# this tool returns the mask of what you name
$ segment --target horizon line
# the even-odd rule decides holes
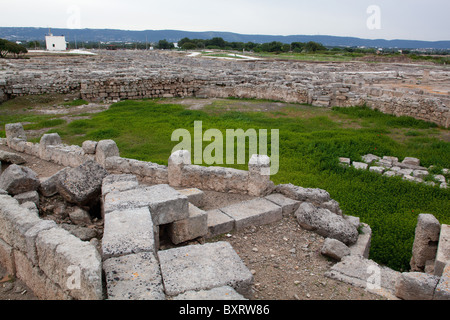
[[[384,41],[408,41],[431,42],[450,42],[450,40],[428,40],[410,39],[394,38],[390,39],[384,38],[367,38],[359,36],[322,34],[290,34],[286,35],[278,34],[268,34],[246,33],[242,33],[230,31],[215,31],[211,30],[203,31],[198,31],[175,29],[143,29],[139,30],[133,29],[107,28],[98,28],[88,27],[84,28],[50,27],[52,29],[77,30],[113,30],[131,32],[137,32],[160,31],[174,31],[194,33],[227,33],[248,36],[259,36],[282,37],[293,37],[297,36],[320,37],[329,37],[348,38],[352,38],[364,40],[377,41],[383,40]],[[48,26],[33,27],[13,26],[0,26],[0,28],[19,28],[42,29],[48,29]]]

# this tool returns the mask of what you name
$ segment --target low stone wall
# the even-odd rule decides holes
[[[65,230],[57,226],[55,222],[46,220],[41,220],[36,213],[20,206],[17,200],[8,195],[0,195],[0,263],[7,268],[8,273],[21,279],[34,293],[38,298],[47,300],[62,299],[75,299],[98,300],[103,298],[102,289],[102,267],[100,255],[95,247],[88,242],[82,241]]]

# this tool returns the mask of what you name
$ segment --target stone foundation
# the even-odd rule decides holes
[[[278,61],[226,61],[202,59],[187,57],[182,53],[121,51],[112,52],[99,51],[97,57],[34,57],[29,60],[12,61],[3,66],[4,71],[0,71],[0,90],[0,102],[17,96],[52,93],[74,94],[90,101],[116,101],[128,99],[186,97],[213,97],[224,98],[229,97],[266,99],[297,103],[305,103],[323,107],[365,105],[383,112],[399,116],[404,115],[432,122],[444,127],[450,126],[450,102],[448,76],[448,71],[438,66],[428,67],[404,64],[368,64],[359,62],[337,63],[314,63]],[[426,83],[423,78],[427,72]]]

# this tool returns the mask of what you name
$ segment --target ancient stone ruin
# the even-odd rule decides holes
[[[362,161],[351,161],[351,159],[343,157],[339,158],[340,164],[346,167],[352,167],[359,170],[367,170],[381,174],[388,177],[392,177],[396,176],[400,177],[404,180],[419,183],[423,183],[432,186],[438,186],[444,189],[448,188],[448,184],[449,182],[444,175],[449,173],[449,168],[443,168],[439,174],[432,174],[429,172],[433,170],[433,166],[427,168],[420,165],[420,159],[409,157],[405,157],[400,163],[398,157],[386,156],[381,157],[371,154],[367,154],[362,157]]]
[[[290,184],[273,185],[268,176],[262,174],[269,161],[256,161],[258,154],[249,159],[249,171],[217,167],[205,167],[191,164],[188,151],[178,151],[171,155],[167,166],[121,157],[114,140],[85,141],[81,147],[64,145],[57,134],[45,134],[37,144],[27,142],[25,133],[21,124],[7,124],[7,138],[0,141],[11,149],[62,165],[66,168],[41,181],[31,169],[20,165],[24,160],[14,152],[0,152],[1,161],[9,164],[0,177],[0,263],[12,274],[21,279],[40,299],[128,299],[132,300],[191,299],[252,299],[253,275],[227,241],[212,241],[215,236],[248,227],[273,223],[288,215],[294,215],[301,227],[317,233],[326,238],[321,252],[336,262],[327,273],[328,277],[346,282],[391,299],[450,299],[450,226],[441,224],[430,214],[419,214],[410,272],[401,273],[379,265],[368,258],[370,248],[371,228],[356,217],[343,215],[338,203],[324,190],[304,188]],[[55,221],[42,218],[41,201],[55,196],[62,197],[70,207],[69,217],[74,224],[87,225],[96,213],[102,223],[101,240],[85,238]],[[205,190],[250,195],[252,199],[207,211],[201,209]],[[161,244],[162,232],[172,244],[168,249]],[[199,238],[208,239],[202,244],[190,244],[188,241]]]
[[[269,61],[265,60],[239,61],[228,61],[214,60],[191,57],[182,52],[146,51],[122,51],[99,51],[97,56],[81,57],[34,57],[28,60],[0,61],[0,102],[22,95],[54,93],[75,94],[84,99],[91,101],[115,101],[127,99],[182,97],[215,97],[220,98],[231,97],[279,100],[287,102],[306,103],[323,107],[365,105],[389,114],[410,116],[446,127],[450,125],[449,71],[446,67],[432,66],[421,66],[412,64],[347,62],[310,63],[291,61]]]

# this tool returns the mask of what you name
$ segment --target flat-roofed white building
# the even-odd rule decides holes
[[[49,51],[65,51],[67,48],[67,44],[65,38],[65,36],[54,36],[51,34],[45,37],[46,41],[46,49]]]

